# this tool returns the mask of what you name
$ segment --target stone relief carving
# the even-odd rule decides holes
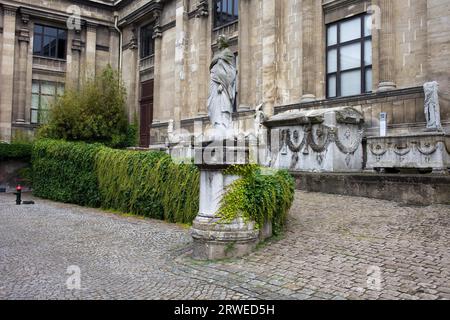
[[[423,142],[419,140],[412,140],[414,141],[399,143],[389,143],[391,142],[384,143],[378,142],[369,144],[369,148],[368,148],[373,155],[381,159],[387,152],[391,151],[398,156],[403,157],[407,155],[412,152],[416,151],[422,155],[426,156],[430,156],[438,152],[444,150],[439,150],[440,146],[438,141],[427,141]]]
[[[353,140],[349,129],[345,132],[344,136],[346,140],[349,140],[350,144],[349,146],[345,145],[339,135],[339,128],[333,128],[323,125],[318,125],[315,129],[312,127],[305,127],[302,138],[300,140],[300,130],[294,130],[292,133],[290,129],[283,130],[281,140],[285,152],[281,154],[286,154],[286,146],[292,153],[298,153],[303,151],[303,154],[309,154],[309,147],[316,153],[322,153],[326,151],[331,143],[335,143],[338,148],[343,154],[352,155],[358,150],[363,138],[363,129],[359,130],[356,137]]]
[[[431,82],[424,83],[425,101],[425,115],[427,123],[427,129],[442,131],[440,116],[440,112],[439,97],[438,93],[439,89],[439,84],[435,81]]]

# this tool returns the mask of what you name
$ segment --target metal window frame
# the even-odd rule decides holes
[[[151,23],[146,25],[145,25],[140,28],[140,59],[144,59],[149,57],[155,54],[155,46],[153,36],[153,24]],[[145,48],[144,43],[145,39],[144,38],[144,32],[146,32],[146,30],[150,30],[150,42],[149,40],[150,48],[148,55],[144,52]]]
[[[47,109],[43,109],[42,106],[41,98],[42,96],[49,97],[53,97],[55,100],[58,96],[58,88],[60,85],[65,88],[65,83],[45,80],[34,80],[33,78],[32,83],[37,83],[39,88],[38,93],[36,93],[32,92],[32,96],[35,95],[39,96],[38,97],[38,106],[39,107],[35,108],[31,104],[30,111],[30,123],[32,124],[36,124],[38,125],[43,123],[41,119],[41,112],[47,112],[49,111],[48,107]],[[45,84],[52,84],[54,87],[54,93],[53,95],[42,93],[42,85]],[[37,110],[37,122],[33,122],[32,119],[32,114],[33,110]]]
[[[235,0],[214,0],[214,8],[213,6],[214,17],[213,28],[215,29],[224,27],[235,22],[239,19],[239,0],[235,1]],[[218,6],[220,3],[220,8],[223,8],[223,4],[225,1],[226,5],[228,11],[228,5],[229,1],[231,1],[232,8],[231,12],[231,16],[234,17],[230,20],[223,20],[222,17],[224,14],[223,10],[218,11]],[[237,7],[234,5],[237,4]]]
[[[343,19],[326,25],[326,95],[327,99],[330,99],[343,97],[341,91],[341,74],[347,72],[359,70],[361,74],[361,81],[360,94],[370,93],[372,88],[366,88],[366,74],[368,70],[372,70],[373,63],[365,65],[365,42],[369,40],[372,44],[373,35],[364,36],[365,24],[365,18],[371,14],[363,13],[358,15]],[[360,56],[361,62],[360,67],[343,70],[341,70],[341,48],[350,45],[355,44],[360,42],[361,48]],[[341,43],[341,24],[347,21],[356,20],[360,18],[361,28],[361,33],[359,38],[358,38]],[[336,63],[337,65],[336,72],[329,72],[329,67],[328,60],[330,50],[336,50]],[[336,34],[337,32],[337,42],[333,45],[329,45],[329,35],[328,33],[329,27],[337,26]],[[329,96],[330,86],[329,80],[330,76],[336,76],[336,95],[332,97]]]
[[[36,32],[34,28],[33,33],[34,38],[39,37],[40,37],[41,41],[40,50],[39,49],[39,54],[35,54],[35,50],[34,43],[33,41],[33,56],[48,58],[53,59],[64,60],[65,62],[67,55],[67,29],[41,24],[35,24],[35,27],[38,26],[42,27],[42,33]],[[56,41],[56,45],[55,56],[48,54],[50,55],[45,55],[43,54],[44,42],[44,37],[50,37],[55,39]],[[65,41],[65,46],[63,54],[63,58],[59,58],[59,43],[60,39]],[[56,37],[48,35],[47,36],[45,32],[46,28],[56,29]],[[60,32],[61,31],[65,32],[65,36],[64,38],[59,36]]]

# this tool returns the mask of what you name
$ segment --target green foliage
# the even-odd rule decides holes
[[[38,140],[33,150],[33,183],[35,195],[53,200],[95,207],[101,207],[158,219],[164,219],[171,222],[186,223],[191,223],[198,212],[199,186],[199,176],[197,168],[191,164],[175,164],[167,154],[158,152],[140,152],[111,149],[97,144],[75,143],[53,140]]]
[[[6,143],[0,143],[0,161],[9,160],[15,160],[30,161],[31,157],[32,147],[32,143],[20,142],[15,142],[10,144]]]
[[[138,152],[114,150],[107,148],[101,148],[96,160],[96,166],[102,198],[102,205],[106,208],[116,209],[121,211],[158,219],[163,219],[167,221],[181,223],[192,223],[198,211],[199,185],[199,175],[195,166],[186,164],[175,164],[167,154],[156,152]]]
[[[264,170],[254,165],[249,165],[245,166],[235,166],[226,171],[227,174],[239,174],[243,177],[232,183],[223,199],[219,213],[222,221],[229,222],[241,216],[247,221],[255,221],[258,228],[260,228],[268,221],[272,221],[273,227],[274,235],[278,235],[282,231],[288,213],[294,198],[294,180],[287,171],[276,171],[265,169]]]
[[[53,106],[50,109],[48,120],[48,124],[41,127],[38,133],[38,137],[43,138],[58,139],[62,139],[70,141],[82,141],[90,143],[98,142],[113,147],[127,147],[130,142],[130,134],[133,135],[132,129],[129,128],[126,110],[126,91],[118,73],[108,66],[101,74],[92,79],[88,79],[79,89],[67,88],[63,96],[57,99]]]
[[[33,191],[36,196],[62,202],[97,207],[100,205],[100,197],[97,178],[95,174],[95,157],[101,147],[99,144],[73,143],[63,141],[51,140],[37,140],[34,145],[32,155],[33,177]]]
[[[141,152],[111,149],[99,144],[74,143],[54,140],[38,140],[33,149],[33,190],[36,195],[53,200],[109,209],[178,223],[191,224],[199,211],[199,171],[192,163],[175,163],[167,154],[159,152]],[[223,200],[219,214],[224,221],[231,221],[241,215],[247,220],[254,220],[260,228],[266,221],[272,221],[275,235],[279,234],[283,227],[294,196],[294,180],[286,171],[273,171],[254,165],[230,167],[225,173],[229,175],[238,175],[243,176],[232,184]]]

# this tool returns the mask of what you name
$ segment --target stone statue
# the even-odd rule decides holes
[[[210,66],[210,71],[211,77],[208,102],[208,114],[214,129],[214,139],[225,139],[230,136],[232,128],[232,114],[236,96],[236,74],[237,74],[234,55],[229,48],[228,39],[224,36],[220,36],[218,41],[219,49],[220,50],[214,57]]]
[[[440,118],[440,109],[438,92],[439,88],[439,84],[435,81],[433,82],[428,82],[424,84],[425,100],[425,115],[427,123],[427,129],[442,130]]]

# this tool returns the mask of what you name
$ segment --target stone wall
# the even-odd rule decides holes
[[[123,74],[128,94],[127,102],[130,120],[139,115],[140,83],[153,77],[155,85],[154,110],[154,130],[164,130],[170,120],[174,120],[175,128],[181,128],[183,121],[192,121],[205,117],[209,78],[208,67],[215,49],[215,40],[221,32],[231,37],[233,50],[238,54],[238,126],[251,130],[248,114],[262,103],[266,116],[291,108],[320,108],[326,106],[360,106],[365,116],[367,135],[377,134],[379,112],[387,112],[389,129],[397,133],[423,130],[424,120],[421,87],[425,81],[437,80],[440,84],[441,117],[445,129],[450,129],[449,69],[450,65],[450,27],[449,0],[363,0],[243,0],[239,1],[239,22],[217,29],[213,28],[214,15],[212,1],[162,0],[144,0],[126,1],[117,7],[96,4],[91,1],[76,1],[82,10],[83,27],[80,33],[69,32],[68,39],[67,58],[65,62],[34,61],[32,52],[33,24],[37,21],[63,26],[67,17],[66,8],[74,2],[66,0],[53,1],[50,16],[44,2],[27,0],[13,1],[4,0],[0,6],[0,40],[2,75],[0,95],[0,119],[2,134],[8,139],[11,133],[11,127],[32,130],[33,126],[29,125],[32,79],[62,81],[69,85],[77,85],[83,76],[98,71],[108,62],[117,67],[120,53],[119,36],[114,29],[114,11],[118,11],[119,24],[123,34]],[[369,11],[380,7],[379,28],[373,31],[373,66],[372,93],[355,97],[326,100],[325,93],[326,52],[325,47],[326,24]],[[153,23],[160,33],[155,39],[155,51],[153,73],[140,73],[140,27]],[[28,46],[21,45],[18,35],[23,27],[29,31]],[[389,95],[379,91],[379,84],[384,91],[383,82],[393,83],[389,89],[396,89]],[[26,59],[21,52],[21,46],[26,48]]]

